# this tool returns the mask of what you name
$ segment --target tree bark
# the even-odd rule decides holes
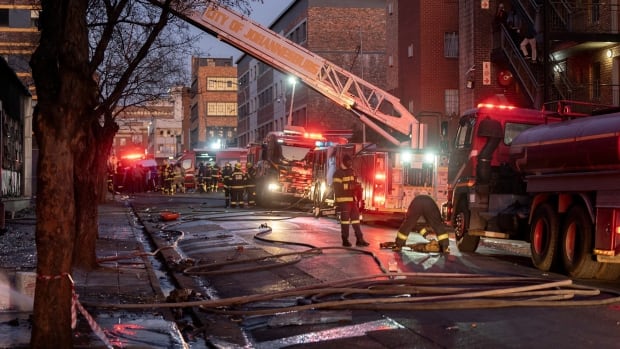
[[[40,18],[41,40],[31,59],[31,65],[39,102],[35,109],[34,134],[39,145],[38,176],[36,211],[37,279],[35,292],[31,346],[35,348],[71,348],[73,344],[71,322],[72,282],[70,278],[76,229],[75,182],[75,156],[87,149],[86,130],[90,127],[96,100],[97,86],[89,70],[88,32],[86,25],[86,0],[42,0]]]
[[[118,129],[118,125],[113,120],[109,120],[102,126],[95,120],[89,132],[86,132],[87,145],[78,155],[75,168],[76,230],[76,242],[73,254],[73,266],[88,270],[98,267],[96,252],[96,243],[98,236],[98,204],[107,193],[102,188],[101,184],[107,177],[107,159],[113,142],[114,136]]]

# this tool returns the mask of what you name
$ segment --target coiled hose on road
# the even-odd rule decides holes
[[[197,307],[203,310],[222,314],[248,316],[253,315],[268,315],[286,312],[314,309],[420,310],[490,308],[511,307],[560,307],[599,306],[620,303],[620,296],[616,293],[603,294],[599,289],[576,285],[570,279],[550,280],[541,278],[451,273],[388,273],[374,253],[362,249],[342,247],[317,247],[307,244],[269,239],[265,236],[273,231],[264,224],[254,238],[263,242],[304,246],[308,250],[272,255],[265,257],[191,266],[182,271],[189,275],[215,275],[247,272],[293,264],[305,257],[316,257],[331,249],[343,249],[365,254],[373,258],[383,273],[324,283],[267,294],[258,294],[220,299],[170,303],[126,304],[83,303],[87,305],[103,308],[128,309]],[[201,271],[231,265],[254,262],[266,259],[275,259],[295,255],[299,257],[291,261],[264,266],[233,269]],[[253,303],[289,299],[296,305],[263,309],[243,309]],[[180,237],[170,246],[163,247],[148,255],[156,254],[164,248],[174,248],[184,235],[182,231],[169,229],[178,222],[163,228],[167,231],[177,231]]]

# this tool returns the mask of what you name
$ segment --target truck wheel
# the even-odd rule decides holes
[[[530,242],[531,258],[535,267],[543,271],[548,271],[556,269],[559,265],[559,217],[551,205],[547,204],[542,204],[535,210],[532,221],[530,233]]]
[[[620,264],[614,263],[600,263],[599,268],[595,275],[595,279],[606,280],[616,280],[620,278]]]
[[[467,204],[464,200],[460,200],[456,208],[453,221],[453,225],[455,230],[455,236],[457,248],[462,252],[475,252],[479,244],[480,238],[479,236],[473,236],[469,235],[467,231],[467,227],[469,226],[470,212],[467,206]]]
[[[567,218],[562,233],[562,259],[564,267],[569,276],[576,278],[593,278],[599,268],[599,264],[593,259],[592,251],[593,239],[593,226],[589,219],[587,214],[582,207],[576,206],[569,210],[566,216]]]

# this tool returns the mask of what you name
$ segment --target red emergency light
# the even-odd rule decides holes
[[[511,110],[517,107],[510,105],[498,105],[490,103],[480,103],[476,106],[479,108],[499,109],[506,110]]]
[[[126,154],[121,156],[122,159],[133,160],[140,159],[144,156],[143,154],[135,153],[129,153],[131,154]]]
[[[381,180],[381,181],[385,180],[385,173],[376,173],[375,175],[375,179],[377,180]]]
[[[305,134],[304,132],[304,137],[307,138],[317,140],[323,140],[324,138],[322,134],[318,133],[310,133],[306,132]]]

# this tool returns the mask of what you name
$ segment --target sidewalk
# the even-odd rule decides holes
[[[99,206],[99,238],[97,242],[97,255],[101,262],[101,268],[93,271],[74,271],[72,277],[75,283],[75,288],[79,303],[159,303],[165,301],[157,273],[153,268],[152,258],[144,253],[143,243],[145,240],[142,229],[127,203],[118,199]],[[75,332],[75,347],[97,347],[104,348],[109,345],[126,348],[150,347],[155,348],[184,348],[189,347],[183,340],[180,332],[175,323],[171,321],[170,313],[161,309],[123,311],[95,309],[88,309],[86,314],[78,312],[78,324]],[[32,305],[19,311],[13,304],[10,309],[0,309],[0,347],[20,348],[28,346],[31,327],[28,319]],[[7,234],[32,234],[32,253],[35,253],[34,234],[36,220],[31,212],[28,220],[7,220]],[[5,262],[0,267],[0,272],[6,275],[11,286],[11,290],[15,289],[15,275],[24,274],[34,280],[36,263],[24,267]],[[92,329],[87,319],[90,315],[101,329]],[[17,299],[18,293],[11,291],[11,300]],[[30,290],[25,290],[33,296],[34,286],[30,284]]]

